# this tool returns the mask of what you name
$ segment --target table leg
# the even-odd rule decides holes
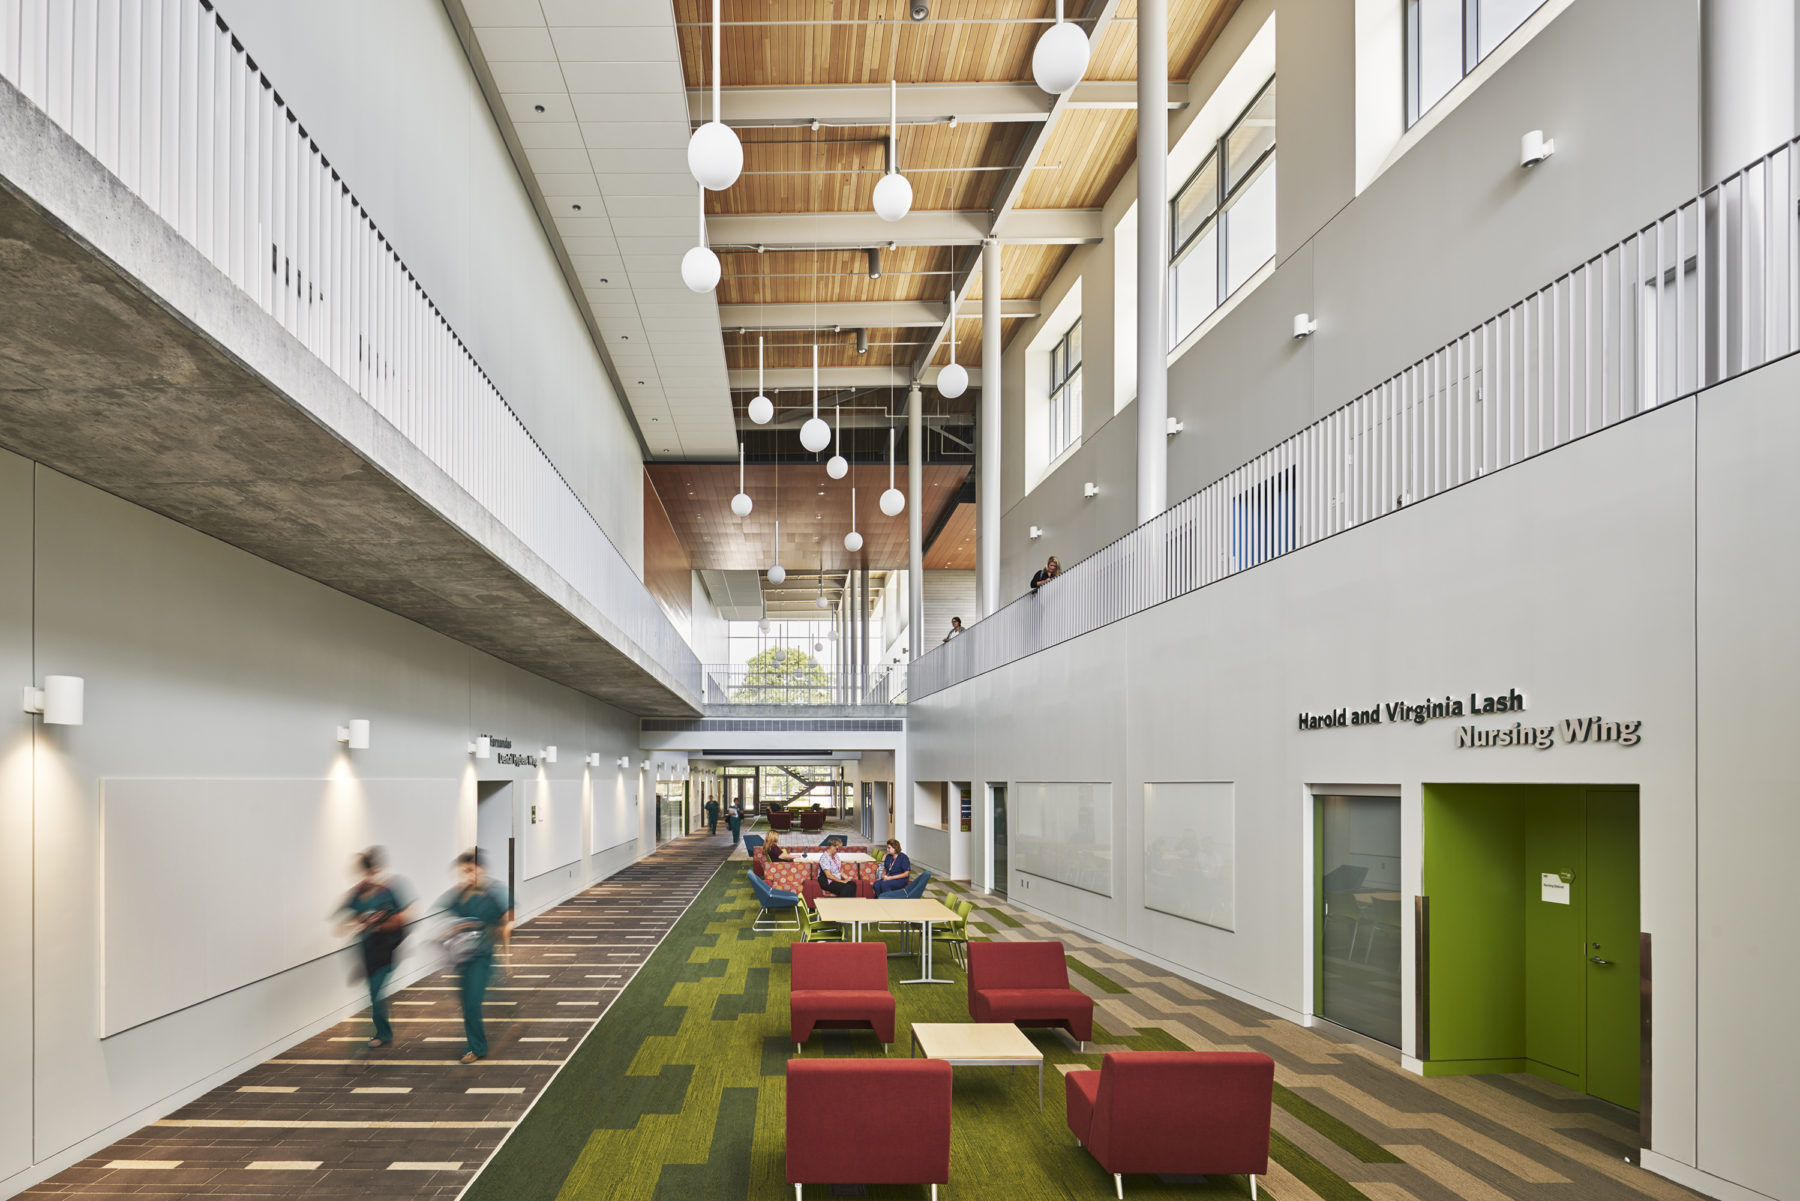
[[[1043,1062],[1040,1057],[1038,1064],[1038,1097],[1041,1112],[1043,1108]]]
[[[899,982],[908,984],[925,983],[953,983],[953,981],[937,978],[932,975],[932,951],[929,922],[920,922],[922,948],[920,953],[921,975],[917,978]]]

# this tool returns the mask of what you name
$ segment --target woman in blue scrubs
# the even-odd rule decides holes
[[[411,900],[401,882],[385,874],[386,854],[382,847],[369,847],[357,860],[362,873],[357,885],[346,898],[339,912],[346,914],[343,925],[356,932],[371,1003],[373,1034],[368,1044],[371,1049],[389,1046],[394,1039],[385,996],[399,947],[404,938]]]
[[[483,1015],[484,996],[495,971],[496,946],[509,948],[513,910],[507,888],[485,875],[480,851],[471,848],[455,860],[459,884],[440,898],[439,904],[450,918],[450,926],[444,937],[446,952],[458,975],[467,1049],[460,1062],[470,1065],[489,1054]]]

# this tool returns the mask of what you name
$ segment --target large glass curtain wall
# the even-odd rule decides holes
[[[1276,243],[1276,84],[1272,78],[1221,138],[1171,202],[1171,346],[1181,341],[1275,255]]]
[[[1411,126],[1543,4],[1545,0],[1407,0],[1405,28],[1406,48],[1406,125]]]

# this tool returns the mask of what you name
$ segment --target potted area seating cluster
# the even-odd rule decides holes
[[[1038,1063],[1042,1105],[1042,1055],[1020,1032],[1019,1027],[1060,1028],[1085,1049],[1093,1030],[1093,999],[1070,986],[1061,942],[973,942],[967,946],[969,1023],[914,1024],[913,1044],[926,1058],[791,1059],[787,1066],[787,1178],[799,1200],[804,1183],[831,1185],[906,1184],[936,1187],[949,1183],[954,1065]],[[1076,1070],[1065,1075],[1066,1123],[1075,1138],[1113,1178],[1120,1200],[1126,1174],[1248,1175],[1251,1198],[1268,1166],[1274,1063],[1264,1054],[1235,1052],[1108,1052],[1097,1070]],[[888,1049],[896,1033],[896,1000],[888,985],[885,943],[805,942],[791,947],[790,1034],[797,1053],[819,1028],[867,1028]],[[885,1137],[874,1142],[817,1137],[840,1120],[844,1097],[855,1097],[862,1117]]]

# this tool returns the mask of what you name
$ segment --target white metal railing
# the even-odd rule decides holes
[[[1065,571],[1037,594],[1019,598],[912,664],[912,698],[919,698],[1601,429],[1800,349],[1800,142],[1790,142],[1643,228]]]
[[[316,355],[680,684],[699,694],[699,662],[602,528],[531,435],[277,90],[205,0],[0,0],[0,73]]]

